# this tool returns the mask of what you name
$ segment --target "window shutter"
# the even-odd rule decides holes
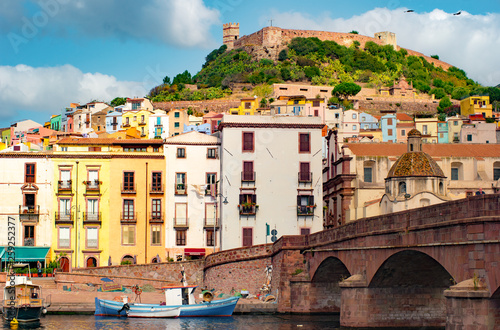
[[[239,203],[240,205],[244,203],[244,196],[245,195],[241,194],[239,196]]]
[[[251,195],[252,197],[252,203],[256,203],[256,194]]]

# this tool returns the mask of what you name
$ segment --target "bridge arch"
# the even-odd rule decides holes
[[[330,256],[323,260],[314,273],[311,281],[310,296],[312,309],[311,312],[340,312],[341,300],[341,293],[339,285],[339,282],[351,276],[351,275],[345,264],[338,258]]]

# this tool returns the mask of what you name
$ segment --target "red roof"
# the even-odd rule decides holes
[[[402,121],[413,121],[413,118],[407,114],[403,113],[396,113],[396,116],[397,120]]]
[[[434,157],[500,157],[500,144],[422,144],[423,151]],[[351,144],[344,144],[357,156],[399,156],[407,152],[407,144],[403,143],[398,144],[394,143],[349,143]]]

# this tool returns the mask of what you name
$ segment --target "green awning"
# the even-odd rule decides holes
[[[14,256],[16,262],[34,262],[38,261],[45,262],[47,254],[50,248],[51,247],[42,247],[20,246],[15,246],[14,255],[6,253],[6,247],[1,247],[2,251],[0,251],[0,258],[1,262],[6,262],[9,256]]]

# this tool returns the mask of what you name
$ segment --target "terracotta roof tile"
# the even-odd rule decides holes
[[[396,116],[397,120],[404,121],[413,121],[413,118],[407,114],[403,113],[396,113]]]
[[[423,151],[430,155],[432,157],[500,157],[500,144],[423,144]],[[407,143],[370,143],[366,144],[362,143],[350,143],[345,145],[349,147],[353,154],[357,156],[399,156],[407,152]]]

